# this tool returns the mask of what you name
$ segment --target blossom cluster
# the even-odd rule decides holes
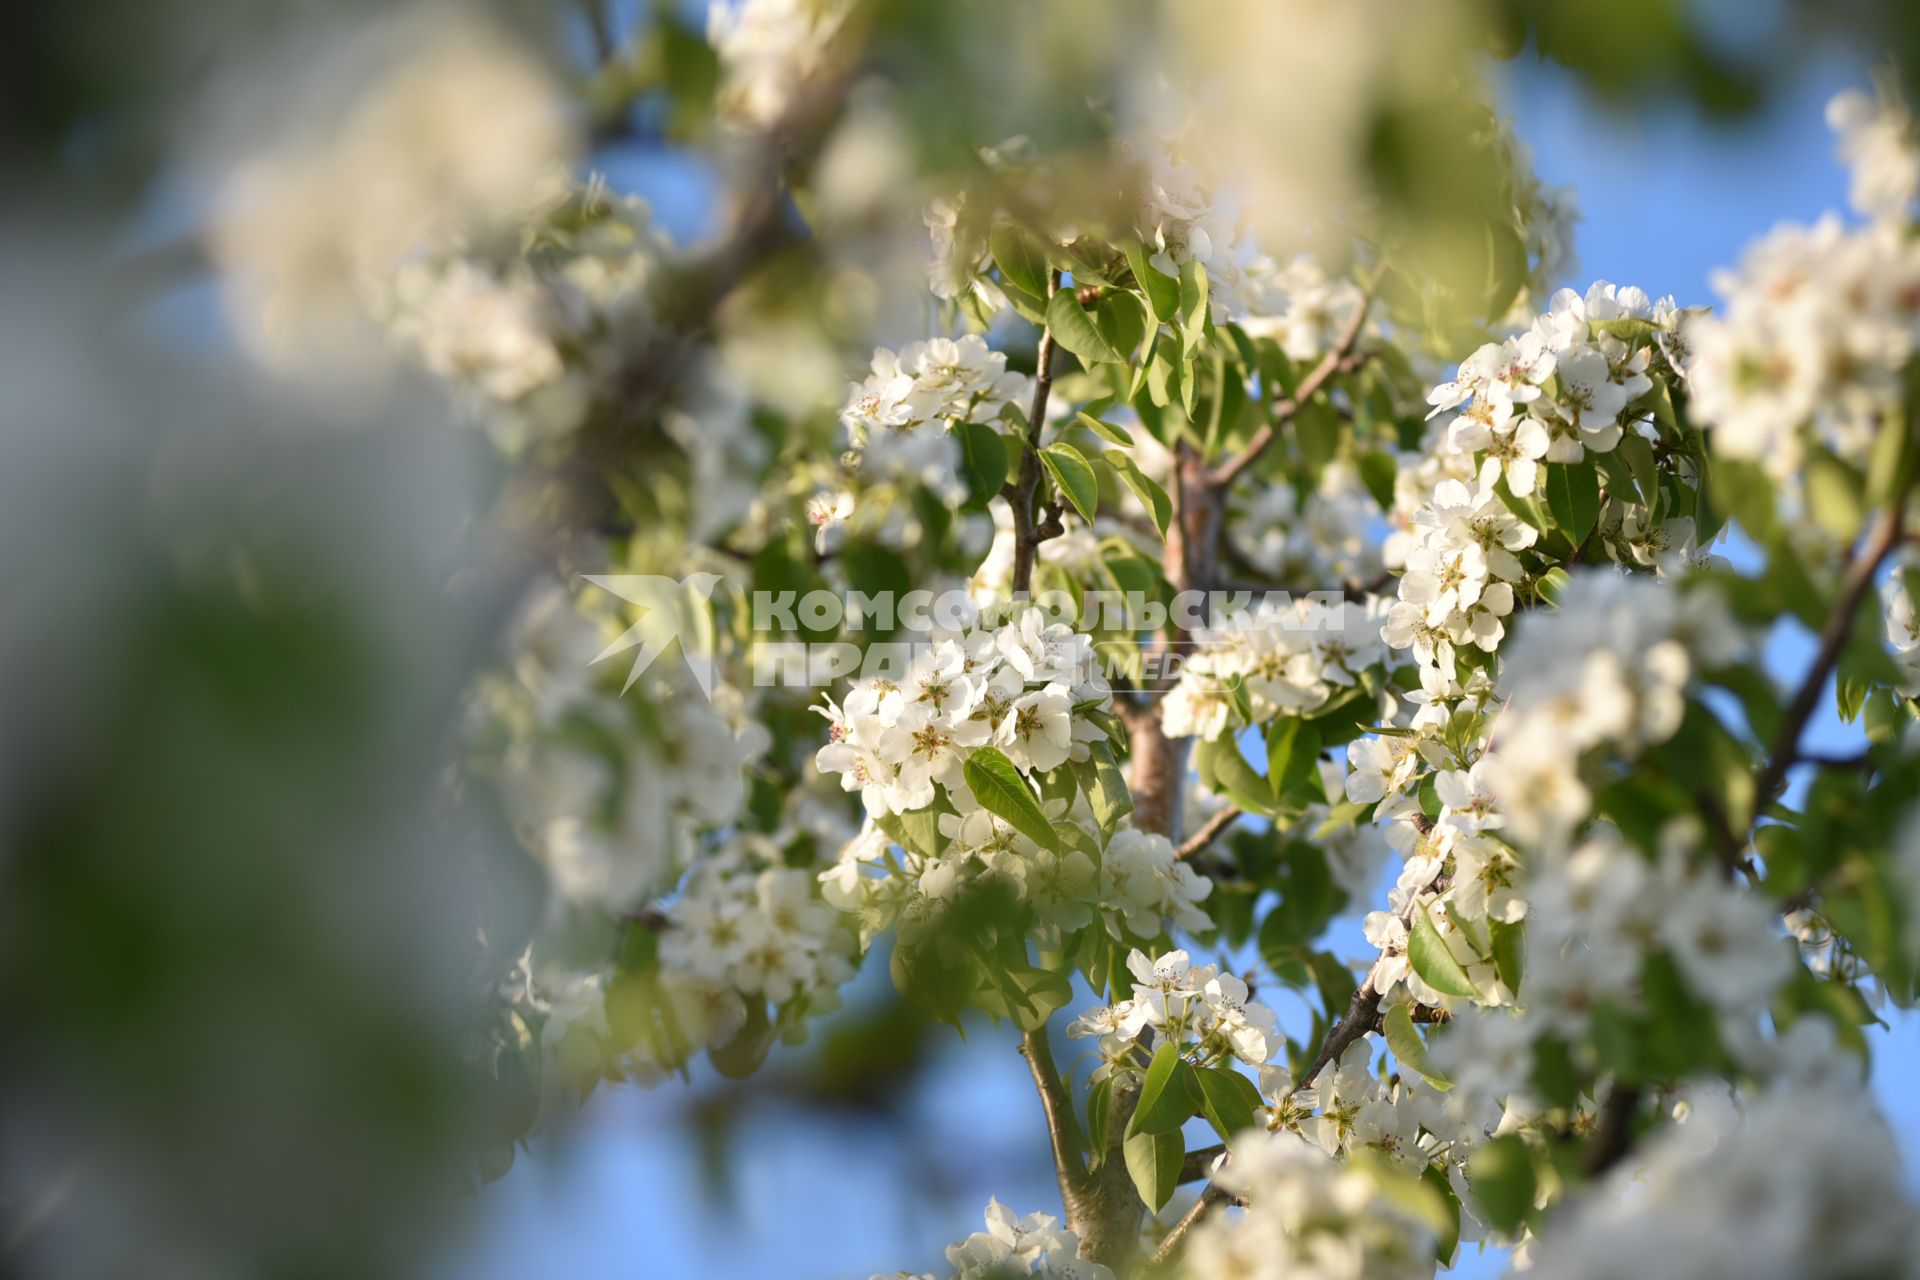
[[[510,445],[563,435],[579,427],[617,369],[596,365],[596,353],[610,352],[643,336],[655,321],[648,289],[670,247],[637,197],[610,195],[597,179],[583,186],[553,186],[536,197],[516,235],[479,243],[456,242],[402,263],[375,296],[373,307],[395,340],[478,409],[494,432]]]
[[[828,699],[821,711],[829,723],[829,741],[815,756],[820,771],[839,776],[844,790],[859,792],[868,813],[880,817],[923,810],[935,803],[938,786],[963,813],[974,808],[961,766],[974,749],[995,746],[1023,771],[1044,773],[1089,754],[1089,744],[1106,740],[1107,729],[1083,712],[1110,710],[1113,696],[1087,636],[1062,623],[1049,623],[1043,610],[1029,609],[997,627],[981,621],[934,641],[917,654],[902,681],[877,677],[854,686],[841,705]]]
[[[1223,533],[1243,559],[1273,582],[1320,585],[1373,582],[1384,568],[1379,542],[1372,529],[1380,511],[1353,466],[1337,459],[1324,467],[1312,487],[1303,489],[1284,482],[1258,487],[1235,513]]]
[[[1262,1072],[1261,1093],[1268,1100],[1267,1121],[1271,1130],[1298,1135],[1331,1157],[1346,1157],[1363,1150],[1406,1172],[1417,1173],[1442,1162],[1464,1205],[1471,1205],[1462,1169],[1473,1148],[1500,1125],[1504,1112],[1493,1094],[1471,1091],[1443,1091],[1418,1074],[1404,1070],[1395,1082],[1386,1082],[1372,1069],[1372,1047],[1364,1038],[1349,1046],[1336,1062],[1329,1063],[1313,1084],[1298,1088],[1285,1068],[1271,1067]]]
[[[1642,576],[1595,569],[1576,572],[1558,597],[1556,611],[1528,619],[1506,653],[1499,684],[1507,700],[1487,762],[1490,786],[1501,798],[1515,833],[1525,841],[1550,843],[1563,839],[1585,815],[1591,799],[1579,772],[1583,753],[1603,743],[1629,757],[1670,738],[1681,726],[1688,683],[1701,669],[1725,668],[1742,658],[1750,646],[1719,591],[1709,584],[1678,588]]]
[[[1500,644],[1515,603],[1514,583],[1525,581],[1526,571],[1517,554],[1536,543],[1539,533],[1512,513],[1490,484],[1443,480],[1413,517],[1415,541],[1406,553],[1396,601],[1389,609],[1380,635],[1393,650],[1412,650],[1421,666],[1436,667],[1444,677],[1453,673],[1456,647],[1473,647],[1490,653]]]
[[[1852,464],[1864,464],[1882,420],[1898,409],[1904,393],[1903,372],[1920,336],[1920,248],[1906,232],[1920,170],[1920,138],[1904,106],[1888,98],[1875,102],[1859,94],[1842,94],[1829,107],[1829,118],[1842,135],[1842,155],[1854,169],[1853,203],[1873,221],[1854,229],[1830,213],[1812,226],[1784,224],[1750,246],[1737,270],[1716,274],[1713,284],[1726,303],[1719,313],[1693,318],[1685,331],[1695,353],[1690,379],[1695,414],[1712,429],[1715,447],[1731,456],[1755,459],[1782,484],[1794,479],[1812,442]]]
[[[993,422],[1006,407],[1024,397],[1029,379],[1006,368],[1006,353],[992,350],[977,333],[956,338],[936,338],[911,344],[897,352],[876,347],[866,379],[850,384],[841,417],[854,447],[867,447],[877,432],[908,432],[926,423]]]
[[[1230,1160],[1216,1174],[1221,1187],[1247,1201],[1243,1215],[1214,1214],[1194,1230],[1182,1254],[1180,1275],[1200,1280],[1221,1275],[1267,1280],[1306,1276],[1338,1280],[1425,1280],[1433,1273],[1433,1230],[1392,1197],[1368,1172],[1335,1162],[1326,1152],[1292,1132],[1242,1135]]]
[[[702,830],[722,827],[737,819],[747,799],[743,768],[767,748],[768,732],[750,718],[740,692],[722,682],[707,699],[687,681],[661,677],[621,697],[617,672],[592,663],[625,624],[610,612],[554,583],[535,591],[514,627],[509,668],[481,684],[474,704],[472,738],[479,768],[499,789],[507,816],[524,844],[546,868],[563,900],[616,912],[630,909],[668,881]]]
[[[1081,1015],[1067,1028],[1070,1038],[1097,1038],[1103,1061],[1094,1078],[1103,1078],[1116,1071],[1143,1068],[1144,1035],[1154,1043],[1179,1044],[1183,1055],[1203,1066],[1231,1059],[1262,1067],[1283,1044],[1275,1013],[1251,997],[1243,980],[1212,965],[1193,966],[1186,950],[1176,950],[1151,959],[1135,948],[1126,961],[1134,980],[1132,997]]]
[[[702,859],[667,910],[667,925],[659,941],[662,962],[745,995],[763,997],[778,1006],[803,996],[812,1012],[823,1009],[840,986],[852,977],[852,941],[837,912],[816,894],[815,877],[806,869],[781,865],[778,849],[764,838],[739,837],[727,849]]]
[[[852,0],[720,0],[707,9],[707,37],[720,63],[721,79],[715,104],[724,119],[747,127],[768,128],[787,116],[802,93],[831,67],[830,48],[854,8]]]
[[[1229,728],[1262,723],[1283,715],[1309,715],[1359,683],[1361,674],[1386,659],[1380,620],[1385,602],[1377,598],[1329,603],[1304,597],[1284,602],[1267,601],[1195,633],[1196,649],[1162,704],[1162,727],[1168,736],[1214,739]],[[1251,720],[1243,722],[1238,710],[1242,691],[1251,710]]]
[[[1244,315],[1239,324],[1250,336],[1272,338],[1289,359],[1305,363],[1319,358],[1351,323],[1355,312],[1366,304],[1364,291],[1349,278],[1330,278],[1317,259],[1301,253],[1282,263],[1264,255],[1247,264],[1244,275]]]
[[[1621,1168],[1597,1194],[1582,1200],[1570,1218],[1531,1247],[1528,1275],[1547,1280],[1618,1280],[1652,1274],[1690,1280],[1726,1275],[1792,1278],[1920,1275],[1920,1212],[1907,1194],[1897,1144],[1857,1089],[1771,1093],[1697,1116],[1651,1140],[1641,1159]]]
[[[1920,608],[1916,607],[1913,584],[1920,565],[1910,551],[1896,558],[1880,589],[1885,637],[1895,664],[1902,674],[1900,692],[1909,697],[1920,696]]]
[[[1463,361],[1454,379],[1436,386],[1428,396],[1433,416],[1451,412],[1447,437],[1448,449],[1481,456],[1479,478],[1486,488],[1502,475],[1516,496],[1532,494],[1541,478],[1540,463],[1580,463],[1588,453],[1615,450],[1625,430],[1623,414],[1653,387],[1649,372],[1654,348],[1644,338],[1672,331],[1680,316],[1671,298],[1656,303],[1637,288],[1598,281],[1583,296],[1569,289],[1558,290],[1527,330],[1500,343],[1485,344]]]
[[[1670,955],[1689,987],[1717,1010],[1729,1014],[1748,1014],[1765,1005],[1794,968],[1793,953],[1777,924],[1775,907],[1762,895],[1726,880],[1712,863],[1702,867],[1686,831],[1671,831],[1663,855],[1654,863],[1603,827],[1566,857],[1541,859],[1530,870],[1526,891],[1533,907],[1527,940],[1526,1016],[1536,1025],[1568,1035],[1584,1034],[1594,1009],[1604,1001],[1635,1004],[1648,955],[1659,949]]]
[[[1061,1225],[1055,1216],[1036,1212],[1019,1217],[996,1199],[991,1199],[985,1214],[986,1231],[975,1233],[946,1249],[947,1260],[955,1269],[955,1280],[983,1280],[1010,1275],[1046,1276],[1061,1280],[1111,1280],[1112,1273],[1106,1266],[1080,1258],[1077,1234]]]
[[[1217,320],[1239,310],[1237,303],[1242,281],[1241,260],[1246,257],[1237,226],[1217,201],[1216,194],[1195,165],[1181,157],[1178,139],[1163,138],[1144,142],[1127,150],[1142,163],[1135,224],[1155,270],[1178,278],[1184,265],[1203,266],[1209,278],[1209,302]]]
[[[827,902],[857,917],[863,946],[879,933],[904,923],[936,917],[966,889],[990,883],[1029,907],[1033,914],[1032,937],[1047,946],[1098,921],[1111,937],[1151,937],[1170,929],[1204,933],[1212,924],[1200,904],[1212,893],[1212,881],[1181,859],[1167,837],[1125,826],[1115,832],[1097,861],[1077,847],[1058,852],[1046,849],[962,794],[956,798],[966,811],[939,816],[938,824],[945,843],[938,855],[893,846],[892,838],[871,822],[841,853],[836,864],[819,875]],[[1058,801],[1046,807],[1060,817]]]

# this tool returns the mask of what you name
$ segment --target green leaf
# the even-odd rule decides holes
[[[1177,1187],[1184,1156],[1184,1142],[1178,1130],[1156,1133],[1140,1132],[1126,1139],[1123,1150],[1127,1169],[1142,1200],[1153,1213],[1164,1207]]]
[[[1490,1141],[1473,1153],[1469,1165],[1469,1183],[1489,1222],[1502,1232],[1511,1232],[1523,1223],[1533,1209],[1535,1173],[1532,1157],[1525,1143],[1518,1135],[1509,1134]]]
[[[1180,1043],[1165,1039],[1155,1053],[1144,1078],[1138,1103],[1128,1127],[1129,1134],[1175,1131],[1195,1114],[1202,1101],[1194,1069],[1182,1056]]]
[[[1173,320],[1178,311],[1180,299],[1180,282],[1152,267],[1144,245],[1137,240],[1128,243],[1127,256],[1135,278],[1149,302],[1155,319],[1162,322]]]
[[[994,225],[989,235],[989,249],[1004,279],[1037,298],[1046,297],[1049,267],[1045,251],[1034,237],[1022,228],[1003,223]]]
[[[1057,835],[1025,781],[1013,763],[997,747],[979,747],[969,755],[963,765],[963,777],[980,804],[1045,849],[1058,852],[1060,847]]]
[[[937,858],[946,846],[938,825],[939,807],[935,806],[905,814],[890,814],[876,820],[876,824],[893,842],[909,852],[928,858]]]
[[[1772,533],[1775,517],[1774,486],[1758,463],[1746,459],[1715,456],[1711,464],[1709,482],[1716,497],[1716,506],[1730,514],[1755,541],[1766,543]]]
[[[1441,1266],[1450,1266],[1459,1245],[1461,1205],[1446,1174],[1437,1166],[1430,1165],[1421,1173],[1421,1180],[1432,1190],[1445,1207],[1450,1224],[1448,1229],[1437,1231],[1435,1238],[1435,1259]]]
[[[1860,475],[1827,450],[1817,449],[1810,452],[1802,464],[1801,473],[1810,512],[1816,525],[1839,542],[1850,542],[1858,532],[1865,517],[1864,484]]]
[[[1199,262],[1191,261],[1181,265],[1179,287],[1179,332],[1181,337],[1183,353],[1189,360],[1204,338],[1205,325],[1210,311],[1208,300],[1209,282],[1205,266]]]
[[[1097,510],[1098,488],[1092,467],[1078,451],[1063,443],[1055,443],[1042,450],[1041,458],[1056,484],[1083,519],[1091,523]]]
[[[1130,362],[1148,331],[1150,318],[1147,302],[1139,295],[1130,291],[1114,289],[1104,292],[1097,301],[1091,314],[1095,326],[1122,362]]]
[[[1255,1111],[1263,1102],[1258,1089],[1246,1076],[1228,1066],[1214,1066],[1197,1072],[1203,1114],[1223,1140],[1230,1142],[1255,1125]]]
[[[1615,451],[1628,465],[1644,504],[1651,508],[1657,505],[1659,496],[1658,471],[1651,444],[1634,430],[1628,429],[1622,437]]]
[[[1428,1063],[1426,1045],[1413,1022],[1409,1004],[1401,1003],[1393,1006],[1384,1017],[1383,1022],[1387,1044],[1395,1059],[1403,1069],[1416,1073],[1442,1090],[1451,1086],[1445,1077],[1434,1071]]]
[[[1105,422],[1085,412],[1076,413],[1077,423],[1108,442],[1124,447],[1132,447],[1134,442],[1130,434],[1120,427]]]
[[[968,499],[964,507],[969,510],[982,510],[999,493],[1006,480],[1009,464],[1008,452],[1004,438],[993,425],[982,423],[959,423],[953,428],[960,447],[962,475],[968,486]]]
[[[1522,980],[1525,928],[1524,921],[1510,923],[1489,919],[1492,954],[1499,980],[1511,991],[1518,992]]]
[[[1088,760],[1074,763],[1073,768],[1097,824],[1103,833],[1110,833],[1121,819],[1132,812],[1133,804],[1124,775],[1107,743],[1097,742],[1090,745]]]
[[[708,1048],[708,1061],[721,1075],[734,1079],[749,1077],[764,1061],[775,1039],[775,1030],[769,1018],[765,1001],[761,999],[751,999],[747,1002],[747,1017],[740,1030],[726,1044]]]
[[[1023,1031],[1038,1031],[1053,1013],[1071,1001],[1073,993],[1070,978],[1066,975],[1032,965],[1012,966],[990,962],[985,968],[991,985],[976,997],[976,1003],[991,1016],[1008,1018]]]
[[[1571,576],[1564,567],[1555,565],[1537,579],[1534,586],[1542,601],[1551,606],[1557,607],[1558,601],[1565,590],[1571,583]]]
[[[1129,455],[1109,453],[1102,457],[1145,507],[1158,533],[1164,539],[1172,514],[1172,505],[1169,496],[1159,483],[1141,471]]]
[[[1057,343],[1087,363],[1117,363],[1124,360],[1124,354],[1116,349],[1096,325],[1094,320],[1080,304],[1075,289],[1061,288],[1054,293],[1047,307],[1047,326]]]
[[[1423,907],[1416,911],[1408,946],[1409,963],[1416,973],[1438,992],[1461,998],[1472,998],[1479,993],[1465,969],[1454,956],[1433,921],[1429,908]]]
[[[1244,809],[1262,813],[1272,812],[1273,803],[1267,782],[1246,760],[1239,748],[1236,734],[1231,731],[1204,743],[1196,753],[1196,763],[1203,785],[1230,798]]]
[[[1597,476],[1593,468],[1583,464],[1549,464],[1547,468],[1547,498],[1549,509],[1571,543],[1577,547],[1587,538],[1597,520],[1600,500]]]
[[[1319,731],[1313,724],[1296,717],[1282,716],[1270,723],[1267,738],[1268,782],[1274,802],[1278,804],[1290,798],[1297,798],[1304,788],[1319,783],[1317,766],[1320,743]]]
[[[1380,450],[1371,450],[1361,454],[1359,458],[1359,470],[1364,484],[1383,511],[1390,511],[1394,505],[1394,491],[1397,474],[1397,465],[1392,455]]]
[[[1089,1162],[1090,1170],[1097,1170],[1105,1158],[1107,1146],[1106,1138],[1110,1125],[1112,1093],[1112,1077],[1108,1076],[1089,1086],[1086,1106],[1090,1156]]]

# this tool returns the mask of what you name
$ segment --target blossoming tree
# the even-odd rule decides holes
[[[1892,84],[1832,103],[1855,206],[1749,246],[1709,310],[1608,281],[1567,289],[1570,196],[1542,185],[1471,71],[1476,30],[1448,5],[1226,5],[1248,53],[1145,19],[1137,41],[1023,13],[1024,51],[969,61],[965,7],[731,0],[695,32],[669,13],[604,39],[579,101],[601,141],[654,129],[714,160],[721,230],[677,246],[638,198],[569,171],[551,83],[511,43],[463,29],[364,88],[353,130],[243,169],[231,232],[214,241],[239,326],[270,359],[352,349],[371,326],[453,392],[506,458],[497,519],[540,553],[499,661],[474,683],[459,788],[488,797],[541,874],[538,919],[484,936],[486,1007],[473,1058],[505,1117],[478,1170],[498,1176],[521,1140],[604,1081],[755,1072],[775,1041],[801,1042],[864,965],[939,1023],[993,1023],[1026,1055],[1060,1202],[1023,1217],[998,1202],[946,1258],[957,1275],[1425,1276],[1490,1241],[1546,1276],[1920,1276],[1920,1219],[1861,1084],[1869,1023],[1920,995],[1920,834],[1913,749],[1920,634],[1912,593],[1920,134]],[[445,129],[442,110],[465,113],[430,180],[383,184],[360,226],[297,217],[316,189],[384,165],[397,131]],[[873,601],[921,590],[964,601],[927,631],[865,606],[809,612],[808,599]],[[1817,706],[1833,697],[1865,748],[1830,760],[1802,746]],[[1790,622],[1817,638],[1802,669],[1763,660],[1768,634]],[[1362,916],[1370,954],[1354,965],[1323,941],[1340,915]],[[673,584],[651,609],[596,584],[641,578]],[[767,680],[766,654],[800,643],[805,680]],[[1285,991],[1311,1021],[1285,1029],[1267,1002]],[[843,663],[912,640],[900,666]],[[658,639],[662,662],[600,661]]]

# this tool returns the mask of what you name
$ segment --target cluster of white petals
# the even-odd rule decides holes
[[[647,290],[669,248],[642,200],[610,195],[597,180],[582,187],[554,186],[536,200],[515,235],[477,244],[458,242],[402,263],[373,299],[373,308],[401,347],[478,409],[495,434],[510,444],[562,435],[579,427],[618,369],[595,366],[592,354],[643,338],[655,321]]]
[[[1084,712],[1112,708],[1112,693],[1088,637],[1030,607],[1002,625],[975,624],[923,647],[900,682],[879,676],[855,685],[840,705],[828,699],[820,711],[829,723],[829,741],[815,756],[821,772],[839,776],[844,790],[859,792],[869,814],[878,817],[924,810],[935,803],[937,785],[963,816],[976,808],[961,767],[972,751],[989,745],[1001,750],[1020,770],[1045,773],[1071,761],[1088,759],[1089,744],[1107,740],[1108,730]]]
[[[896,352],[876,347],[868,377],[850,385],[841,417],[854,447],[866,447],[875,436],[889,432],[907,432],[928,422],[990,422],[1025,396],[1029,379],[1006,368],[1006,353],[992,350],[978,334],[967,334],[956,339],[939,338],[913,343]]]
[[[1591,798],[1579,772],[1583,753],[1603,742],[1627,757],[1670,738],[1681,726],[1688,683],[1700,670],[1728,667],[1748,653],[1749,643],[1718,590],[1709,584],[1680,589],[1643,576],[1592,568],[1575,573],[1557,599],[1557,610],[1530,617],[1506,651],[1499,685],[1509,704],[1499,719],[1486,765],[1492,789],[1501,799],[1514,832],[1522,841],[1553,843],[1564,838],[1586,814]]]
[[[1194,633],[1196,647],[1161,706],[1162,726],[1168,736],[1214,739],[1230,728],[1243,728],[1285,715],[1310,715],[1344,694],[1358,692],[1361,674],[1386,658],[1380,622],[1385,600],[1328,602],[1304,597],[1285,601],[1266,601]],[[1244,691],[1252,719],[1242,716],[1237,689]]]
[[[1081,1015],[1067,1028],[1069,1037],[1097,1038],[1104,1062],[1094,1073],[1097,1080],[1118,1071],[1143,1069],[1145,1045],[1178,1044],[1184,1057],[1204,1067],[1232,1059],[1262,1067],[1283,1045],[1275,1013],[1251,997],[1246,982],[1214,965],[1193,966],[1186,950],[1176,950],[1152,959],[1135,948],[1126,961],[1134,980],[1132,997]]]
[[[563,899],[619,912],[633,907],[670,877],[700,831],[726,826],[738,817],[747,798],[743,768],[767,748],[768,732],[749,717],[739,692],[722,682],[708,699],[686,681],[662,675],[622,696],[618,663],[595,667],[594,661],[625,624],[600,605],[607,597],[578,597],[557,583],[535,590],[515,627],[510,668],[482,684],[476,698],[474,740],[480,768],[499,786],[508,817],[525,845],[545,865]]]
[[[1623,1168],[1532,1247],[1529,1275],[1545,1280],[1626,1280],[1649,1275],[1695,1280],[1732,1275],[1778,1280],[1877,1276],[1908,1279],[1920,1275],[1920,1214],[1907,1191],[1897,1144],[1858,1090],[1773,1093],[1697,1117],[1653,1139],[1641,1158]]]
[[[1433,1272],[1434,1237],[1430,1226],[1413,1216],[1366,1171],[1338,1163],[1320,1148],[1291,1132],[1242,1135],[1231,1159],[1216,1175],[1223,1188],[1247,1200],[1243,1214],[1216,1213],[1194,1230],[1183,1252],[1180,1275],[1198,1280],[1229,1276],[1258,1280],[1426,1280]]]
[[[720,63],[721,79],[715,105],[723,117],[742,126],[769,128],[789,114],[801,94],[831,67],[831,45],[853,8],[852,0],[717,0],[707,9],[707,36]]]
[[[761,996],[778,1005],[802,996],[816,1012],[853,973],[850,957],[852,939],[837,912],[816,894],[815,877],[806,870],[781,865],[778,849],[760,837],[741,837],[723,851],[703,858],[667,911],[667,925],[660,937],[661,961],[748,996]]]
[[[1853,203],[1871,222],[1852,228],[1830,213],[1812,226],[1785,224],[1750,246],[1737,270],[1717,274],[1713,284],[1726,303],[1717,314],[1696,317],[1686,329],[1696,357],[1689,376],[1696,415],[1713,430],[1717,449],[1756,460],[1781,483],[1794,480],[1811,442],[1858,466],[1866,461],[1881,423],[1902,402],[1904,370],[1920,336],[1920,248],[1908,234],[1907,222],[1920,181],[1920,135],[1903,103],[1853,92],[1840,95],[1829,105],[1828,119],[1841,136],[1841,154],[1853,170]]]

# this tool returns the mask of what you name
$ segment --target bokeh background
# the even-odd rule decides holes
[[[476,517],[502,481],[488,447],[420,388],[388,385],[367,400],[336,384],[296,393],[252,374],[225,324],[217,288],[183,241],[210,207],[198,167],[167,163],[183,139],[216,139],[247,121],[246,99],[201,119],[197,88],[241,59],[265,28],[337,20],[355,7],[115,0],[26,6],[0,47],[0,589],[0,1071],[0,1275],[429,1275],[438,1280],[617,1274],[816,1279],[938,1267],[942,1247],[976,1229],[989,1195],[1022,1210],[1058,1210],[1036,1102],[1010,1032],[980,1023],[962,1041],[901,1009],[876,955],[834,1015],[745,1084],[719,1079],[701,1061],[688,1081],[606,1088],[472,1196],[449,1195],[445,1168],[479,1115],[456,1052],[470,969],[475,864],[516,874],[497,832],[432,807],[465,680],[492,653],[528,549],[501,543]],[[1618,38],[1575,71],[1526,50],[1489,72],[1542,177],[1579,190],[1576,287],[1600,277],[1710,303],[1712,271],[1777,220],[1809,220],[1846,200],[1822,108],[1834,90],[1864,84],[1887,45],[1859,37],[1875,4],[1566,2]],[[718,175],[680,150],[602,140],[584,161],[647,201],[677,241],[696,241],[717,217]],[[1874,1089],[1920,1180],[1920,1023],[1902,1018],[1872,1035]],[[1752,78],[1732,85],[1657,42],[1675,11]],[[590,25],[569,5],[505,5],[526,30],[561,30],[560,54],[591,57]],[[1788,624],[1773,638],[1772,665],[1784,678],[1804,664],[1811,638]],[[1827,700],[1809,745],[1839,753],[1855,742]],[[1344,920],[1331,948],[1362,958],[1358,920]],[[1501,1257],[1467,1254],[1459,1275],[1497,1274]],[[1274,1000],[1296,1038],[1307,1017],[1283,995]]]
[[[592,1101],[573,1134],[550,1140],[480,1196],[477,1233],[445,1261],[444,1280],[601,1272],[644,1256],[651,1274],[744,1276],[806,1280],[939,1268],[943,1246],[975,1229],[989,1195],[1021,1211],[1061,1211],[1039,1129],[1041,1114],[1012,1031],[981,1023],[964,1043],[896,1015],[883,967],[870,959],[844,1014],[819,1029],[824,1046],[775,1053],[763,1078],[740,1087],[696,1069],[693,1081],[646,1091],[619,1087]],[[1581,211],[1572,288],[1600,278],[1674,295],[1684,305],[1713,303],[1712,273],[1733,263],[1748,241],[1783,220],[1808,222],[1846,202],[1846,176],[1836,163],[1824,105],[1841,88],[1866,86],[1877,64],[1842,43],[1816,48],[1753,114],[1716,119],[1685,103],[1608,101],[1554,64],[1525,56],[1499,68],[1500,99],[1544,180],[1576,188]],[[1920,1017],[1888,1008],[1889,1025],[1871,1033],[1873,1091],[1909,1156],[1909,1181],[1920,1192]],[[615,152],[606,159],[610,179],[647,193],[670,224],[693,229],[707,213],[702,179],[674,162]],[[851,1058],[877,1044],[890,1054],[923,1055],[926,1063],[906,1087],[869,1092],[836,1079],[836,1054]],[[1827,697],[1807,735],[1809,750],[1843,755],[1865,746],[1857,726],[1843,725]],[[1784,681],[1812,655],[1812,635],[1789,622],[1772,637],[1771,667]],[[1505,1252],[1466,1247],[1453,1275],[1499,1276]],[[1329,934],[1335,952],[1362,961],[1370,952],[1353,917]],[[1309,1016],[1284,993],[1269,992],[1290,1035],[1305,1035]],[[1760,14],[1725,4],[1715,26],[1730,40]],[[1062,1068],[1094,1066],[1082,1043],[1056,1045]],[[1163,1213],[1170,1222],[1190,1203],[1192,1187]],[[1188,1145],[1212,1142],[1196,1124]]]

